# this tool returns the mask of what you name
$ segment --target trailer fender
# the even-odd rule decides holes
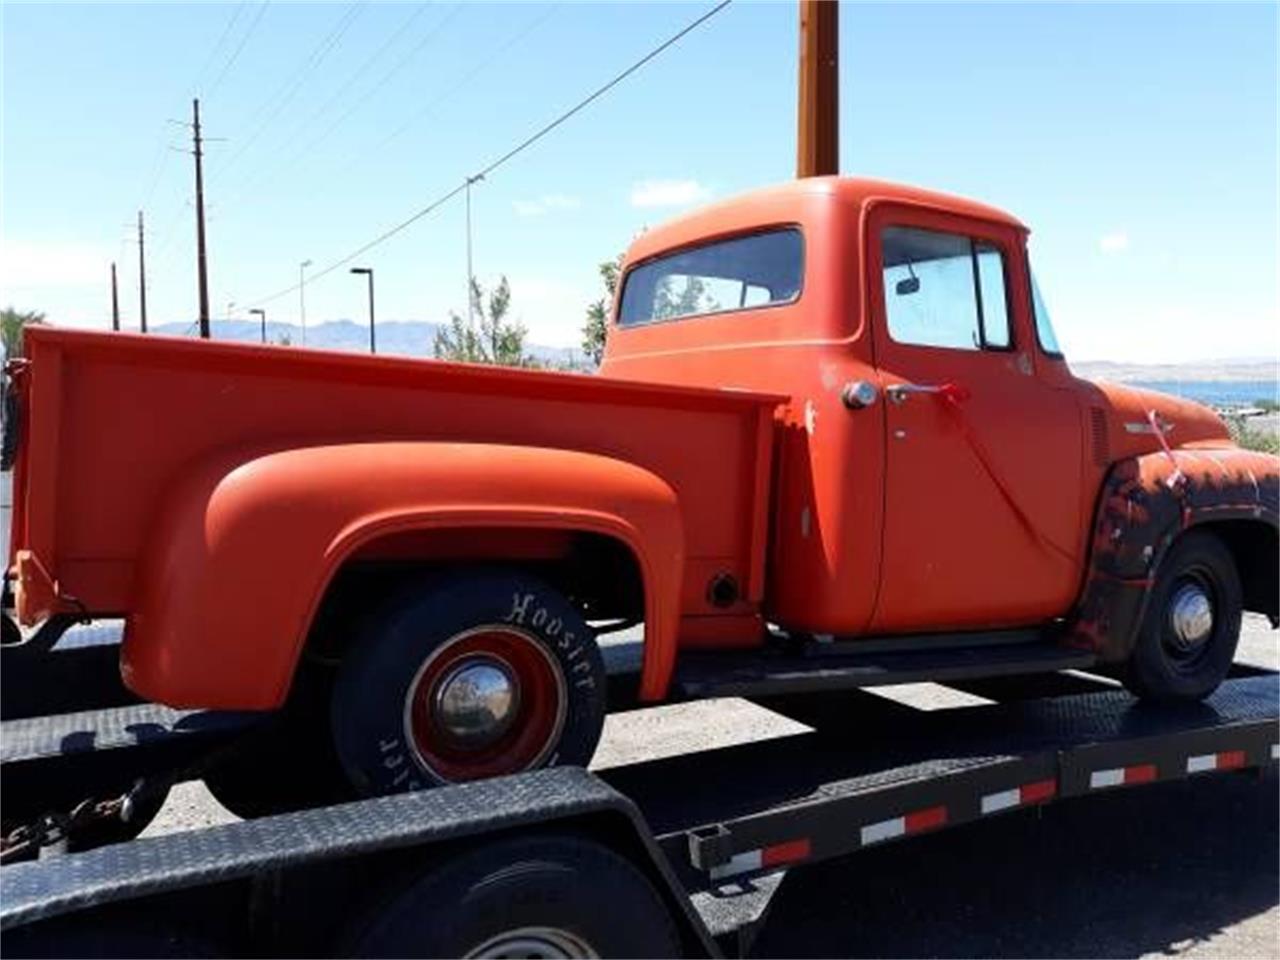
[[[674,664],[684,552],[682,526],[676,494],[662,478],[631,463],[583,452],[503,445],[423,442],[379,442],[311,447],[250,455],[230,453],[200,463],[169,487],[141,556],[135,588],[137,601],[125,629],[121,667],[127,686],[146,698],[176,706],[230,709],[273,709],[284,703],[298,658],[327,585],[346,558],[373,539],[405,531],[447,528],[536,528],[592,532],[616,538],[633,553],[642,576],[645,598],[645,637],[640,696],[655,700],[664,695]]]
[[[1280,524],[1280,462],[1274,457],[1233,447],[1175,448],[1127,459],[1114,464],[1104,481],[1098,503],[1084,588],[1070,621],[1069,643],[1096,652],[1104,662],[1120,662],[1127,658],[1137,635],[1155,574],[1171,543],[1190,527],[1241,521],[1275,531]]]

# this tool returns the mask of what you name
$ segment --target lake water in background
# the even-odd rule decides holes
[[[1160,381],[1132,382],[1132,386],[1154,390],[1179,396],[1212,406],[1225,407],[1250,406],[1263,399],[1280,400],[1277,381],[1187,381]]]

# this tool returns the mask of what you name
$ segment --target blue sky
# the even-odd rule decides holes
[[[109,326],[108,263],[119,261],[126,326],[137,322],[136,255],[131,224],[140,206],[148,217],[149,319],[191,321],[196,313],[191,163],[183,148],[192,93],[200,92],[208,145],[206,178],[212,312],[236,314],[297,280],[299,261],[333,262],[457,184],[705,10],[712,4],[248,3],[3,4],[3,130],[0,300],[75,326]],[[844,4],[841,27],[841,171],[898,180],[972,196],[1010,210],[1033,227],[1033,257],[1065,349],[1075,358],[1161,361],[1275,354],[1280,320],[1277,286],[1277,6],[1273,4]],[[637,231],[698,202],[788,178],[794,173],[795,4],[738,2],[474,189],[475,272],[484,281],[510,276],[516,311],[540,343],[574,345],[586,303],[600,294],[594,265],[623,248]],[[464,210],[459,198],[361,258],[376,270],[379,319],[440,319],[465,305]],[[343,269],[307,286],[307,320],[365,319],[364,287]],[[295,293],[264,304],[271,319],[297,321]]]

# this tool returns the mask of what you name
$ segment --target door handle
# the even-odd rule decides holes
[[[892,402],[901,405],[911,394],[937,395],[943,393],[945,388],[940,385],[926,385],[910,383],[896,383],[886,386],[885,393]]]

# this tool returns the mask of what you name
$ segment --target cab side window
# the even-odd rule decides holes
[[[1005,260],[1000,250],[992,244],[966,236],[917,228],[890,226],[881,232],[885,310],[890,338],[899,343],[964,350],[1007,349],[1012,346],[1007,304]]]

